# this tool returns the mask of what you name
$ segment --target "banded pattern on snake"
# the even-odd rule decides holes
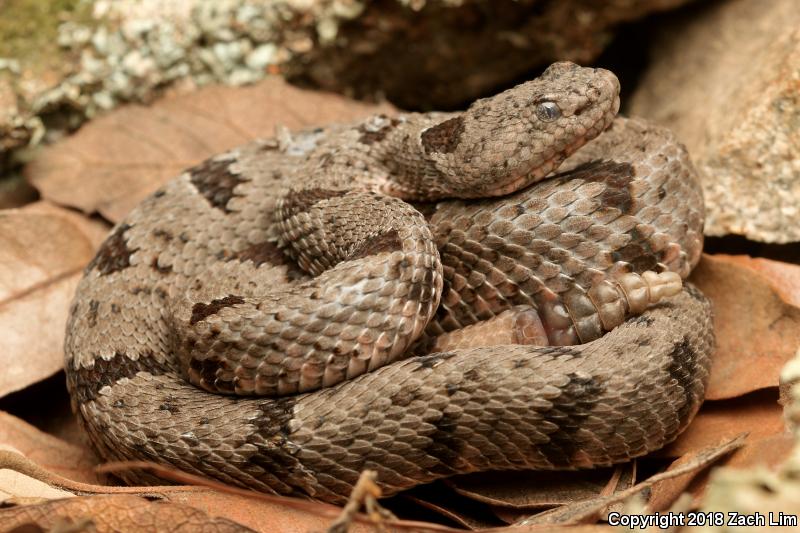
[[[702,402],[714,342],[709,304],[696,289],[679,285],[698,261],[702,247],[703,206],[701,191],[684,148],[665,130],[639,120],[617,118],[619,82],[609,71],[557,62],[539,78],[472,105],[464,113],[431,113],[371,118],[359,124],[276,135],[213,158],[189,170],[149,197],[113,230],[87,269],[72,305],[65,344],[67,380],[77,417],[101,456],[110,460],[146,459],[262,491],[343,503],[363,468],[376,469],[385,495],[445,476],[488,469],[572,469],[618,463],[657,449],[678,436]],[[155,482],[147,473],[124,473],[128,482]]]

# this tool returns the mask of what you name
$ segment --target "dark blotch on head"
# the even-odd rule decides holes
[[[221,309],[244,303],[244,300],[241,296],[230,295],[223,298],[213,300],[208,304],[202,303],[202,302],[194,304],[192,308],[192,315],[190,320],[190,324],[193,325],[211,315],[218,313]]]
[[[462,117],[457,117],[447,120],[422,132],[421,137],[421,142],[426,154],[434,153],[451,153],[455,150],[459,143],[464,130],[464,121]]]
[[[392,252],[402,250],[402,242],[396,229],[392,229],[385,232],[369,238],[355,248],[348,258],[352,260],[358,259],[386,252]]]
[[[240,184],[248,180],[237,174],[232,173],[229,169],[234,160],[208,160],[189,170],[191,182],[202,196],[214,207],[219,209],[226,213],[230,212],[227,208],[228,202],[235,196],[234,189]]]
[[[130,266],[130,256],[139,249],[128,249],[127,241],[124,234],[132,227],[124,223],[116,227],[100,247],[97,253],[86,269],[87,273],[95,269],[102,275],[108,275],[125,269]]]

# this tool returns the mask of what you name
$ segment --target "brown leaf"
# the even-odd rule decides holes
[[[742,433],[748,433],[748,442],[786,433],[782,407],[778,403],[777,389],[772,388],[725,401],[706,402],[688,428],[671,444],[657,453],[658,456],[679,457],[710,445],[724,438],[729,438]]]
[[[58,216],[63,218],[75,225],[87,236],[95,250],[100,246],[107,236],[113,226],[97,217],[91,218],[73,210],[60,207],[46,200],[31,203],[26,205],[20,209],[21,212],[46,214]]]
[[[474,500],[496,506],[518,509],[542,509],[574,502],[599,496],[609,484],[609,480],[616,479],[612,491],[618,488],[625,489],[630,486],[632,477],[629,471],[627,476],[623,476],[627,481],[619,484],[618,475],[615,479],[615,468],[600,469],[571,472],[493,472],[460,476],[444,481],[461,495]]]
[[[785,302],[796,307],[800,307],[800,266],[793,264],[761,258],[754,258],[747,255],[730,255],[716,254],[715,258],[745,267],[755,271],[767,279],[770,284]]]
[[[722,460],[717,466],[740,468],[765,467],[776,471],[788,458],[795,445],[793,436],[787,432],[757,439],[749,438],[744,446]],[[665,511],[685,491],[691,494],[695,502],[699,502],[702,498],[709,480],[709,471],[698,472],[694,471],[674,478],[665,480],[653,486],[647,508],[652,511]],[[668,471],[681,466],[692,455],[690,453],[673,462]]]
[[[744,436],[740,435],[692,453],[679,465],[669,470],[652,476],[646,480],[611,496],[603,496],[590,500],[580,501],[533,516],[518,523],[520,525],[541,525],[550,524],[569,525],[594,521],[611,505],[631,497],[648,488],[667,480],[682,476],[706,468],[721,458],[744,445]]]
[[[133,533],[140,532],[180,531],[191,532],[199,531],[241,533],[255,531],[226,518],[212,517],[202,511],[185,505],[168,502],[152,502],[137,496],[119,494],[61,499],[35,505],[19,506],[0,510],[0,523],[9,530],[24,526],[37,526],[47,531],[65,527],[82,525],[83,529],[78,528],[70,530],[77,531],[90,530],[99,533],[124,531]]]
[[[18,451],[0,446],[0,471],[10,471],[52,487],[67,490],[76,494],[89,494],[101,497],[122,495],[139,496],[183,504],[196,508],[212,516],[221,516],[263,532],[282,531],[323,531],[341,514],[341,509],[333,505],[287,497],[259,493],[225,485],[219,482],[175,471],[170,472],[196,484],[146,487],[121,487],[96,485],[70,480],[35,463]],[[397,530],[452,532],[456,530],[432,524],[423,528],[420,523],[393,519],[390,524]],[[354,515],[350,531],[357,533],[372,531],[371,520],[363,515]],[[159,475],[170,470],[155,464],[130,462],[128,466],[147,465],[162,471]],[[4,524],[2,510],[0,510],[0,523]],[[116,467],[123,467],[125,463],[116,463]],[[38,496],[46,497],[47,493],[43,491]],[[207,487],[198,484],[207,483]]]
[[[98,483],[98,477],[94,470],[97,459],[89,450],[65,442],[39,430],[22,420],[0,410],[0,445],[11,446],[32,461],[51,472],[73,480],[85,483]]]
[[[15,471],[6,469],[0,470],[0,504],[7,505],[13,502],[38,501],[53,499],[59,499],[67,497],[73,497],[72,493],[50,486],[43,482]]]
[[[786,302],[763,275],[723,257],[704,255],[700,263],[690,278],[712,301],[714,309],[714,322],[717,346],[706,398],[712,400],[730,398],[762,388],[777,386],[781,368],[793,356],[800,342],[800,309]]]
[[[743,447],[721,462],[719,466],[741,469],[766,468],[776,472],[789,458],[796,446],[795,438],[791,434],[785,433],[749,442]],[[696,502],[701,502],[705,493],[711,472],[704,472],[693,480],[687,490],[693,495]]]
[[[94,254],[94,245],[85,232],[62,214],[24,209],[0,211],[0,336],[3,340],[3,349],[0,354],[0,397],[52,375],[63,366],[63,338],[68,309],[83,268]]]
[[[56,203],[78,208],[87,213],[99,212],[109,220],[117,222],[147,195],[165,181],[204,159],[259,137],[273,137],[277,124],[296,129],[334,122],[347,122],[376,113],[392,113],[389,104],[370,105],[349,100],[337,95],[299,89],[291,86],[278,77],[271,77],[255,85],[246,87],[211,86],[192,93],[166,98],[151,106],[129,105],[96,119],[68,138],[47,148],[25,168],[26,178],[48,199]]]

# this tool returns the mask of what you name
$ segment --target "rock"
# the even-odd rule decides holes
[[[348,21],[337,21],[338,31],[324,43],[322,34],[317,36],[321,44],[307,54],[294,56],[286,70],[289,75],[325,88],[362,97],[383,93],[395,104],[408,109],[458,109],[476,98],[495,92],[498,87],[508,87],[533,71],[557,60],[569,60],[584,64],[593,61],[612,39],[616,26],[658,11],[669,9],[685,4],[688,0],[657,0],[588,2],[584,0],[561,0],[555,3],[536,0],[398,0],[394,2],[366,2],[364,12]]]
[[[706,235],[739,234],[753,240],[782,243],[800,240],[800,13],[796,0],[734,0],[708,4],[665,27],[653,48],[656,52],[652,65],[644,75],[629,108],[631,114],[644,116],[670,127],[688,147],[703,180],[707,206]]]
[[[126,101],[151,102],[164,87],[213,83],[246,84],[262,79],[267,73],[283,72],[338,92],[377,99],[384,94],[408,108],[456,107],[509,85],[556,59],[570,59],[586,63],[597,57],[611,39],[615,25],[683,4],[690,0],[610,0],[605,2],[522,0],[390,0],[378,3],[359,0],[238,0],[163,2],[153,1],[119,2],[97,0],[82,3],[81,16],[59,11],[58,3],[52,5],[39,27],[49,29],[21,49],[39,50],[38,55],[47,59],[42,66],[26,57],[0,58],[0,71],[7,61],[36,83],[24,90],[15,86],[20,107],[13,117],[13,128],[0,122],[0,158],[25,144],[34,145],[79,127],[81,123]],[[12,15],[22,18],[30,14],[19,7]]]
[[[14,90],[10,81],[0,76],[0,154],[25,145],[30,140],[30,133],[23,126],[22,122],[18,117],[16,97]]]

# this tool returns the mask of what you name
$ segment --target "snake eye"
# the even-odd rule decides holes
[[[536,116],[543,122],[551,122],[556,120],[561,117],[561,111],[556,103],[549,101],[544,101],[536,105]]]

